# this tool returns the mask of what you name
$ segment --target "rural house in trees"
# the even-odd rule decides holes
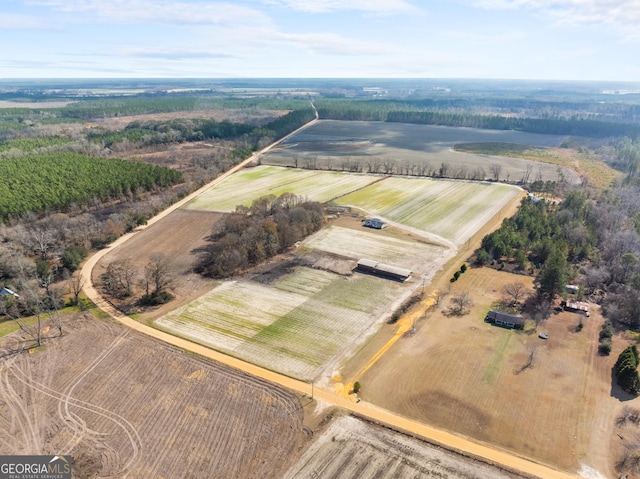
[[[21,297],[20,296],[9,288],[8,288],[5,287],[0,290],[0,296],[3,297],[9,296],[17,298]]]
[[[510,329],[523,329],[524,325],[524,319],[522,316],[510,314],[492,310],[490,310],[486,316],[485,321],[490,322],[498,326],[504,327]]]

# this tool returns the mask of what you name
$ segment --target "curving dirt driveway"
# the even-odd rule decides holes
[[[102,297],[92,282],[92,270],[100,259],[110,251],[128,240],[140,230],[153,224],[220,181],[237,171],[286,139],[316,122],[317,118],[296,131],[260,151],[197,191],[165,210],[149,221],[147,225],[123,236],[106,248],[97,252],[87,260],[81,271],[85,295],[102,310],[126,326],[130,328],[185,350],[201,355],[297,392],[310,395],[329,404],[343,408],[374,422],[385,424],[394,429],[412,434],[451,450],[478,457],[505,468],[531,476],[547,479],[566,479],[578,477],[489,446],[481,444],[445,431],[401,416],[366,402],[356,402],[355,398],[342,396],[335,392],[316,387],[311,384],[294,379],[220,353],[190,341],[173,336],[140,323],[120,312]]]

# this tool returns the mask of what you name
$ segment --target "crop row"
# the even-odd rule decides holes
[[[517,194],[518,189],[510,186],[487,183],[422,179],[398,178],[389,178],[339,199],[338,204],[355,206],[363,208],[370,212],[415,228],[442,236],[447,239],[458,242],[466,240],[475,230],[471,231],[467,226],[472,225],[477,228],[479,218],[488,219]]]
[[[398,285],[379,278],[360,276],[348,279],[329,272],[300,267],[270,286],[249,282],[228,282],[193,302],[156,320],[158,327],[272,369],[301,378],[310,378],[317,369],[365,331],[394,299]],[[294,287],[298,281],[302,286],[298,288]]]
[[[308,197],[312,201],[325,202],[376,181],[378,177],[363,175],[352,175],[343,173],[281,168],[270,166],[260,166],[243,170],[226,179],[218,185],[210,189],[186,205],[186,209],[229,212],[234,211],[237,205],[249,206],[254,200],[263,196],[271,195],[278,196],[286,192]]]
[[[415,270],[419,264],[431,261],[442,256],[443,252],[441,247],[429,244],[382,235],[376,232],[354,230],[336,226],[331,226],[322,230],[305,241],[304,246],[318,250],[350,257],[355,260],[366,258],[375,260],[396,266]]]

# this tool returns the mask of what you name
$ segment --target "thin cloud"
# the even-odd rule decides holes
[[[311,13],[326,13],[336,11],[358,11],[382,15],[401,14],[414,14],[422,11],[421,9],[404,0],[266,0],[266,3],[274,5],[280,5],[297,11]]]
[[[27,15],[7,13],[0,13],[0,29],[11,30],[55,30],[60,29],[52,25],[51,19],[45,19]]]
[[[152,49],[136,48],[134,49],[126,49],[122,51],[123,55],[141,58],[145,58],[171,60],[211,59],[222,59],[239,58],[238,56],[229,54],[198,50],[159,49]]]
[[[151,22],[171,24],[191,24],[195,25],[226,24],[240,21],[247,22],[263,23],[269,21],[262,13],[254,9],[223,2],[219,3],[190,3],[186,1],[175,1],[165,0],[161,1],[141,0],[30,0],[28,4],[48,7],[60,13],[77,15],[81,13],[94,19],[112,22],[129,22],[134,23]]]
[[[616,25],[624,28],[631,27],[640,28],[640,0],[476,0],[472,2],[475,6],[490,9],[515,9],[524,8],[542,13],[559,22],[567,24],[595,24]]]
[[[378,55],[384,53],[390,53],[394,50],[390,46],[379,43],[358,40],[331,33],[294,34],[273,32],[271,36],[271,41],[286,43],[309,51],[318,54],[345,56]]]

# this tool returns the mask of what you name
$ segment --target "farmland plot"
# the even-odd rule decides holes
[[[461,181],[405,178],[392,177],[386,179],[338,199],[337,204],[355,206],[374,214],[402,224],[435,234],[459,244],[463,243],[514,197],[520,193],[520,189],[509,185]]]
[[[303,242],[303,246],[327,252],[349,257],[355,260],[365,258],[422,273],[433,273],[438,268],[450,257],[453,252],[444,247],[422,242],[412,241],[386,236],[365,230],[361,231],[337,226],[331,226],[318,232]]]
[[[278,196],[286,192],[307,197],[311,200],[323,203],[376,181],[379,177],[368,175],[358,175],[336,172],[327,172],[267,166],[259,166],[254,168],[243,170],[231,176],[188,203],[184,209],[227,212],[234,211],[237,205],[249,206],[255,199],[268,195]]]
[[[321,477],[325,479],[352,477],[362,479],[390,479],[411,477],[471,479],[481,477],[487,479],[506,479],[515,477],[483,463],[476,463],[452,453],[352,417],[344,416],[335,420],[327,430],[319,437],[285,475],[285,479]]]
[[[348,279],[333,273],[298,266],[293,272],[268,285],[248,281],[228,282],[195,301],[164,316],[155,321],[156,326],[218,350],[280,372],[303,379],[313,379],[324,364],[359,338],[387,311],[398,296],[398,288],[401,294],[408,290],[399,284],[384,279],[360,275]]]
[[[49,342],[35,354],[22,353],[0,360],[0,454],[72,454],[74,476],[79,478],[98,477],[149,479],[168,478],[228,478],[281,477],[307,436],[303,433],[303,414],[296,396],[268,383],[214,362],[203,360],[108,321],[80,317],[65,319],[63,336]],[[9,338],[0,338],[1,350]]]
[[[379,169],[382,161],[391,163],[396,171],[413,166],[413,175],[420,170],[420,165],[427,166],[426,170],[436,171],[443,163],[448,165],[450,174],[464,170],[470,173],[482,168],[486,179],[493,178],[492,167],[500,168],[499,180],[521,181],[528,167],[532,169],[530,181],[536,178],[554,181],[558,180],[558,166],[522,159],[453,151],[452,145],[462,143],[500,142],[541,147],[558,147],[565,137],[554,135],[547,135],[505,130],[488,130],[468,128],[380,122],[321,120],[288,140],[262,157],[262,163],[283,166],[292,166],[296,163],[304,167],[314,166],[319,169],[343,169],[357,162],[362,167],[362,171],[369,172],[372,165],[377,163]],[[560,168],[568,183],[579,183],[579,176],[567,168]]]

